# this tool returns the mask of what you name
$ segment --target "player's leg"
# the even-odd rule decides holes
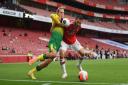
[[[85,57],[83,50],[84,52],[84,48],[81,46],[79,46],[80,50],[79,48],[78,52],[80,55],[79,60],[77,66],[77,67],[79,71],[83,70],[82,65],[81,65],[84,57]]]
[[[44,59],[44,54],[43,54],[39,56],[35,60],[32,61],[36,62],[37,60],[41,60],[41,59],[44,60],[42,63],[36,66],[37,66],[30,70],[28,73],[28,75],[31,79],[36,79],[36,77],[34,75],[35,73],[48,66],[52,61],[54,57],[53,56],[56,56],[56,52],[57,52],[55,48],[53,48],[53,44],[51,43],[49,44],[49,53],[46,54]],[[50,56],[50,58],[47,58],[47,55],[49,57]],[[52,57],[51,56],[52,56]]]
[[[35,73],[46,67],[51,63],[53,59],[56,55],[56,54],[58,51],[60,47],[62,39],[62,37],[59,33],[55,33],[55,36],[54,34],[53,36],[54,32],[52,35],[51,39],[50,37],[49,46],[49,53],[46,54],[46,57],[45,59],[43,54],[44,62],[32,69],[28,72],[28,74],[32,79],[36,79],[34,75]],[[47,59],[48,56],[50,58]],[[60,37],[55,37],[58,36]]]
[[[36,77],[34,75],[35,73],[46,67],[52,62],[53,58],[49,58],[44,60],[43,58],[43,61],[38,65],[32,69],[28,72],[28,76],[32,79],[36,79]],[[51,52],[47,55],[51,56],[49,55],[55,56],[56,54],[56,52]]]
[[[81,56],[79,59],[77,66],[79,70],[83,70],[81,64],[83,60],[83,58],[86,58],[84,57],[88,55],[92,56],[96,56],[98,55],[94,52],[93,51],[84,49],[82,46],[79,46],[80,50],[79,48],[78,52]]]
[[[28,72],[28,76],[32,79],[36,79],[36,77],[34,75],[35,73],[46,67],[52,62],[53,58],[51,58],[45,59],[47,58],[43,59],[42,63],[41,63],[32,69]],[[56,51],[48,53],[48,56],[55,56],[56,55]]]
[[[84,49],[80,43],[78,43],[80,42],[76,40],[76,41],[73,45],[74,49],[80,54],[79,60],[77,66],[79,70],[83,70],[82,67],[81,63],[82,63],[84,57],[88,55],[95,56],[96,56],[96,53],[90,50],[88,50]]]
[[[32,79],[36,79],[35,75],[34,74],[44,68],[48,66],[52,61],[52,59],[45,59],[45,60],[35,67],[28,72],[28,76]]]
[[[46,59],[46,54],[40,54],[42,55],[38,55],[38,56],[33,58],[29,60],[29,65],[31,65],[36,62],[40,60],[42,60]]]
[[[82,65],[81,66],[83,59],[84,58],[81,58],[78,60],[77,67],[79,71],[83,70]]]
[[[77,67],[79,71],[83,70],[82,65],[81,65],[83,60],[84,54],[84,49],[79,42],[80,41],[75,40],[77,41],[72,45],[72,49],[76,51],[77,51],[77,55],[79,58],[77,65]]]
[[[67,76],[66,65],[65,56],[68,46],[66,43],[62,41],[60,51],[60,63],[63,74],[62,72],[62,78],[65,79],[68,75]]]
[[[66,51],[62,50],[60,50],[60,63],[63,74],[62,72],[62,78],[66,78],[67,76],[66,66],[65,63],[66,63],[65,56]]]
[[[56,51],[52,51],[52,52],[39,55],[36,57],[30,60],[29,61],[29,65],[31,65],[36,62],[40,60],[42,61],[49,58],[54,59],[52,58],[56,57]]]
[[[42,54],[34,58],[29,61],[29,65],[33,65],[32,64],[39,60],[43,60],[47,58],[54,58],[56,54],[56,53],[60,47],[63,36],[59,33],[57,32],[52,32],[52,33],[49,43],[48,42],[49,52],[48,53]]]
[[[87,56],[85,55],[96,56],[98,55],[94,52],[92,51],[94,50],[88,50],[83,47],[79,42],[77,39],[76,41],[73,45],[72,48],[73,46],[74,50],[78,51],[82,57]]]
[[[40,63],[39,65],[33,68],[28,72],[28,76],[32,79],[36,79],[35,75],[34,74],[38,71],[42,69],[41,67],[42,67]],[[29,66],[30,65],[39,60],[44,60],[45,58],[44,59],[44,54],[43,54],[39,55],[39,56],[35,58],[30,60],[29,62]],[[46,61],[42,62],[43,63]],[[46,55],[45,56],[46,58]]]

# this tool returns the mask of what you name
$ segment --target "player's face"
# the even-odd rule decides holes
[[[81,24],[81,21],[78,17],[75,21],[75,25],[78,26],[82,25]]]
[[[61,18],[64,18],[64,9],[60,9],[58,13]]]

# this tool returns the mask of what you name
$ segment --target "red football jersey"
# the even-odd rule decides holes
[[[65,26],[64,33],[63,41],[67,43],[68,44],[72,44],[76,41],[77,37],[76,39],[76,33],[79,31],[80,27],[81,26],[75,26],[74,23],[70,24],[70,26],[66,27]]]

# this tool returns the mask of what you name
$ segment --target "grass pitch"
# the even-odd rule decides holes
[[[58,60],[57,62],[53,62],[46,68],[42,70],[36,74],[37,80],[32,80],[27,76],[27,72],[33,67],[37,65],[30,66],[26,63],[7,64],[0,64],[0,85],[128,85],[128,59],[115,59],[109,60],[109,59],[107,60],[84,60],[82,64],[85,71],[86,70],[88,72],[89,76],[89,80],[85,82],[80,82],[78,78],[78,72],[79,72],[76,66],[77,60],[73,61],[67,61],[67,66],[68,78],[66,79],[61,79],[61,70]]]

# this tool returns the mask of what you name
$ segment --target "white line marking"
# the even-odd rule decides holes
[[[66,84],[82,84],[87,85],[85,84],[98,85],[114,85],[112,84],[116,85],[116,83],[94,83],[80,82],[72,82],[68,81],[70,82],[60,81],[47,81],[33,80],[20,80],[6,79],[0,79],[2,81],[8,81],[21,82],[41,82],[52,83],[56,83],[63,84],[61,83]],[[120,85],[119,83],[118,85]]]
[[[44,85],[51,85],[51,83],[43,83],[45,84],[41,84]]]

